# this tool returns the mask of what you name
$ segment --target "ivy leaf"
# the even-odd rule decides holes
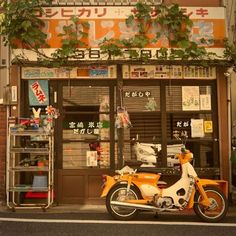
[[[130,50],[126,50],[126,52],[129,56],[130,59],[134,59],[139,57],[139,52],[138,54],[137,50],[131,49]]]
[[[91,28],[90,27],[90,26],[89,22],[81,22],[82,26],[87,29]]]
[[[134,16],[133,15],[129,15],[127,19],[125,19],[125,22],[127,26],[133,25],[132,24],[134,20]]]
[[[22,23],[22,27],[23,27],[26,32],[30,26],[31,28],[31,22],[29,21],[23,21]]]
[[[186,48],[190,46],[190,44],[189,40],[182,40],[177,43],[178,47],[182,48]]]

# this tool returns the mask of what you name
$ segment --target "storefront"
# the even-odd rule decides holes
[[[161,46],[168,47],[168,40],[164,36],[157,42],[139,51],[140,55],[144,55],[149,58],[141,63],[137,60],[105,60],[97,45],[106,37],[111,38],[119,38],[132,36],[133,30],[127,29],[124,22],[133,7],[124,7],[118,12],[117,7],[101,6],[99,8],[88,6],[81,8],[77,6],[56,6],[46,8],[46,15],[40,17],[47,22],[47,29],[48,39],[51,49],[44,49],[47,54],[60,47],[60,41],[57,33],[61,33],[63,26],[69,22],[73,13],[79,14],[82,19],[88,21],[90,25],[87,41],[92,50],[87,51],[82,48],[78,51],[79,59],[64,67],[44,67],[36,61],[36,56],[25,49],[24,54],[29,60],[23,65],[18,64],[11,67],[11,97],[13,102],[9,106],[10,117],[8,121],[9,126],[14,116],[16,120],[35,119],[33,108],[37,111],[41,110],[40,118],[44,119],[46,114],[45,108],[50,105],[56,108],[60,114],[53,122],[54,126],[53,175],[54,201],[60,204],[91,204],[104,203],[100,197],[102,181],[101,176],[108,173],[113,174],[115,170],[126,165],[136,167],[140,165],[142,158],[146,158],[146,162],[152,162],[157,170],[162,173],[162,179],[172,182],[178,178],[180,173],[172,156],[179,151],[182,136],[187,136],[186,146],[194,153],[194,164],[199,175],[203,177],[228,180],[229,159],[228,96],[228,88],[227,81],[224,75],[224,68],[220,66],[212,66],[202,67],[195,62],[176,60],[159,60],[158,51]],[[191,38],[194,42],[214,52],[222,54],[223,48],[223,39],[225,35],[225,17],[223,8],[217,7],[221,4],[214,3],[216,7],[183,7],[183,11],[192,17],[194,23]],[[155,144],[158,150],[156,162],[150,161],[147,148]],[[136,146],[137,142],[144,144],[144,149],[137,153]],[[210,44],[205,45],[201,38],[209,40]],[[23,51],[15,49],[14,57]]]
[[[226,80],[220,76],[220,71],[213,67],[206,68],[194,66],[137,65],[129,65],[103,66],[91,66],[75,67],[69,71],[65,69],[54,69],[21,67],[21,89],[24,96],[21,102],[21,117],[32,117],[32,107],[45,107],[33,103],[32,96],[32,84],[37,82],[48,98],[48,102],[59,110],[60,116],[55,122],[55,179],[56,199],[58,203],[98,203],[103,202],[99,198],[102,183],[101,178],[102,174],[111,173],[116,169],[124,165],[136,167],[141,164],[139,158],[134,149],[134,139],[138,139],[139,143],[158,144],[160,149],[155,166],[163,175],[164,180],[174,181],[179,175],[179,170],[175,168],[173,154],[178,152],[181,141],[177,140],[183,135],[188,135],[186,146],[194,153],[195,161],[195,166],[200,176],[219,179],[223,176],[227,179],[227,152],[222,151],[227,149],[227,124],[226,101]],[[132,126],[120,128],[117,122],[117,114],[121,112],[128,112]],[[121,78],[117,78],[120,70],[122,71]]]

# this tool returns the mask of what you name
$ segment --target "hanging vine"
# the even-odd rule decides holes
[[[212,53],[208,53],[204,47],[200,47],[194,42],[190,40],[190,34],[193,23],[189,17],[183,13],[177,4],[170,6],[161,5],[155,6],[154,11],[151,6],[141,3],[137,3],[133,14],[129,15],[126,21],[126,26],[137,33],[132,38],[120,40],[108,40],[106,39],[101,43],[100,48],[104,54],[108,54],[110,59],[113,56],[128,54],[130,58],[140,58],[140,53],[136,50],[132,50],[135,48],[142,49],[150,45],[155,45],[159,40],[168,41],[166,47],[160,47],[156,56],[156,60],[174,60],[178,59],[185,60],[191,59],[198,60],[202,60],[202,63],[217,56]],[[149,58],[144,54],[141,59],[148,60]]]
[[[0,25],[0,29],[1,35],[5,36],[4,39],[4,44],[9,46],[14,49],[20,47],[29,49],[38,52],[39,47],[50,47],[46,42],[47,34],[40,30],[46,25],[43,21],[36,16],[36,11],[43,15],[43,9],[41,4],[39,0],[35,0],[29,1],[24,0],[22,1],[11,1],[11,4],[4,0],[2,7],[4,10],[4,16],[2,20]],[[51,4],[52,0],[45,0],[45,3]]]
[[[190,40],[191,30],[193,23],[189,16],[183,13],[177,4],[169,6],[163,5],[152,6],[139,2],[135,7],[132,14],[129,15],[125,21],[127,29],[133,32],[133,36],[128,38],[120,39],[104,39],[99,46],[101,52],[106,58],[116,60],[120,59],[139,60],[146,61],[150,59],[148,55],[140,53],[141,49],[156,47],[160,41],[165,42],[165,47],[160,47],[155,56],[156,60],[196,60],[203,65],[214,62],[216,59],[227,60],[229,64],[236,64],[236,49],[226,41],[226,48],[223,59],[213,53],[209,53],[204,47],[200,47],[194,42]],[[52,3],[52,0],[47,0],[43,1],[37,0],[23,0],[9,3],[6,1],[2,4],[5,11],[5,16],[2,20],[0,27],[1,35],[4,35],[4,43],[14,49],[17,48],[27,49],[37,54],[37,61],[46,66],[53,66],[58,67],[64,65],[68,65],[73,61],[81,61],[80,47],[87,48],[87,54],[90,49],[86,43],[89,26],[88,22],[82,21],[75,16],[72,17],[68,24],[63,27],[63,32],[58,35],[61,39],[61,47],[56,50],[50,55],[44,54],[43,48],[48,48],[47,39],[47,35],[43,30],[45,24],[43,20],[37,17],[36,11],[43,16],[44,10],[42,2],[48,6]],[[29,60],[23,52],[14,59],[20,62]]]

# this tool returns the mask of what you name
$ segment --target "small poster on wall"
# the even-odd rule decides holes
[[[29,105],[32,106],[45,106],[49,105],[49,101],[48,84],[48,80],[30,80],[28,81],[29,97]]]
[[[187,111],[192,110],[197,111],[195,110],[200,110],[199,97],[199,86],[183,86],[182,89],[182,107],[183,111]]]
[[[207,133],[212,133],[213,131],[213,126],[212,121],[204,121],[204,132]]]
[[[97,151],[87,151],[86,154],[86,165],[89,166],[96,166],[98,165],[97,158]]]
[[[204,137],[204,120],[202,119],[191,119],[191,137],[193,138],[195,138],[200,137],[198,138]]]
[[[204,95],[200,95],[200,109],[203,110],[211,110],[211,96],[210,94],[206,94]]]

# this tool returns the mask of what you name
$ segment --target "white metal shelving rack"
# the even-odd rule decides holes
[[[45,210],[53,204],[54,194],[54,139],[53,130],[47,131],[38,129],[34,130],[25,130],[21,131],[15,130],[11,128],[9,132],[9,149],[9,153],[6,164],[7,168],[6,173],[6,186],[7,206],[14,211],[15,209],[22,208],[41,208]],[[29,159],[36,156],[37,155],[42,155],[46,157],[49,163],[45,166],[27,165],[22,165],[20,162],[27,156]],[[34,180],[31,183],[26,183],[22,182],[22,175],[27,175],[34,179],[37,175],[46,176],[46,183],[42,186],[38,186],[33,184]],[[31,193],[33,195],[39,193],[41,194],[44,193],[44,198],[37,198],[30,202],[25,197],[27,193]],[[33,143],[37,143],[41,146],[34,147],[26,145],[26,139],[28,144]]]

